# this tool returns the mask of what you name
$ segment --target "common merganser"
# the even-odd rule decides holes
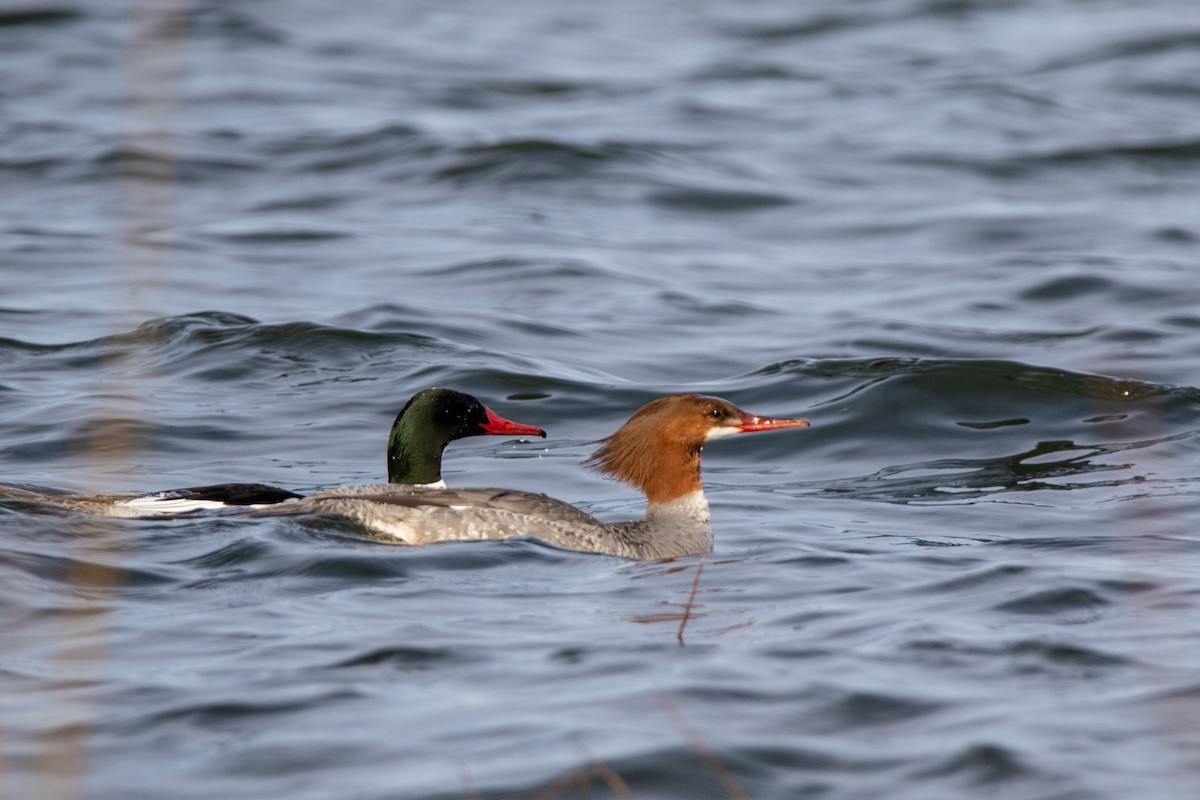
[[[640,520],[608,524],[570,505],[541,494],[495,489],[456,490],[370,486],[350,487],[317,493],[278,508],[281,513],[325,515],[347,519],[366,527],[370,532],[414,545],[440,541],[531,537],[565,549],[609,554],[634,559],[661,559],[708,553],[712,546],[711,518],[700,478],[700,455],[705,442],[737,434],[809,426],[806,419],[782,419],[749,414],[723,399],[692,394],[665,396],[642,407],[584,463],[596,470],[640,489],[647,498],[647,510]]]
[[[431,488],[446,488],[440,471],[443,449],[453,440],[479,435],[547,436],[544,430],[500,417],[471,395],[445,388],[429,388],[414,394],[397,416],[390,431],[387,448],[387,470],[389,483]],[[48,494],[0,485],[0,499],[46,504],[106,516],[134,517],[189,513],[198,511],[237,507],[262,508],[301,498],[300,494],[264,484],[231,483],[176,489],[144,495],[92,495]]]

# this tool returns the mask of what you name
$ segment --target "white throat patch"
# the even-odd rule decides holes
[[[715,439],[724,438],[742,433],[741,429],[735,426],[717,426],[709,429],[704,440],[709,441]]]

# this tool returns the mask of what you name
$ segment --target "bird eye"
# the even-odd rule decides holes
[[[708,412],[708,416],[715,420],[721,419],[723,416],[721,409],[713,407]]]

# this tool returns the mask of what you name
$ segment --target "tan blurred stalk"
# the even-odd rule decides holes
[[[170,245],[163,233],[174,226],[178,196],[178,119],[180,115],[187,15],[184,0],[135,0],[130,5],[131,34],[123,76],[125,87],[114,224],[115,242],[110,295],[118,313],[113,315],[113,333],[128,331],[146,320],[137,317],[136,307],[153,308],[154,295],[169,282]],[[118,591],[127,578],[122,565],[122,533],[128,530],[112,519],[80,518],[70,583],[72,589],[55,618],[59,683],[56,702],[46,716],[51,723],[39,744],[30,796],[48,800],[71,800],[84,797],[90,747],[101,708],[106,658],[112,634],[112,616]],[[95,409],[96,420],[86,440],[78,442],[81,457],[91,462],[89,488],[105,488],[127,472],[144,446],[144,424],[151,412],[144,405],[146,371],[127,354],[113,353],[106,363],[97,395],[109,405]],[[135,424],[108,424],[109,420],[137,420]]]

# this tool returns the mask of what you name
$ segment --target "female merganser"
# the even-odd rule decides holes
[[[387,450],[388,479],[390,483],[432,488],[446,488],[440,470],[443,451],[450,441],[477,435],[547,436],[543,429],[508,420],[496,414],[471,395],[445,388],[429,388],[416,393],[397,415],[389,435]],[[108,516],[133,517],[183,513],[234,507],[266,507],[301,498],[299,494],[268,485],[235,483],[184,488],[143,495],[94,496],[46,494],[0,485],[0,499],[40,503]]]
[[[700,455],[706,441],[742,433],[809,426],[806,419],[782,419],[752,415],[719,398],[688,394],[663,397],[642,407],[585,462],[594,469],[642,490],[649,506],[641,520],[608,524],[570,505],[544,495],[497,489],[455,490],[366,486],[324,491],[278,508],[281,513],[335,516],[359,523],[378,535],[392,537],[410,545],[437,541],[533,537],[560,548],[609,554],[636,559],[661,559],[708,553],[712,546],[710,514],[701,484]]]

